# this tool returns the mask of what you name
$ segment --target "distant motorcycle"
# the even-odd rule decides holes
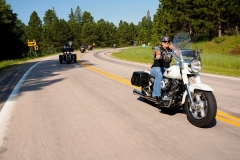
[[[72,48],[64,48],[61,50],[63,54],[61,55],[59,55],[59,59],[60,63],[63,63],[63,61],[67,62],[69,64],[72,62],[76,63],[76,58],[77,60],[76,54],[73,54],[74,49]]]
[[[170,67],[164,72],[162,81],[161,82],[162,89],[161,92],[161,100],[160,104],[156,103],[156,99],[152,97],[152,93],[154,84],[154,78],[149,71],[134,71],[131,80],[132,85],[141,87],[141,91],[134,89],[133,94],[140,96],[147,100],[151,101],[155,103],[160,107],[165,108],[184,108],[188,121],[192,124],[198,127],[206,127],[210,125],[215,119],[217,110],[217,103],[211,87],[201,82],[199,71],[201,70],[201,60],[200,55],[202,52],[202,50],[196,50],[197,48],[191,43],[191,39],[189,33],[178,33],[174,38],[172,42],[174,46],[179,48],[173,52],[165,52],[163,58],[168,58],[172,55],[176,63]]]
[[[80,51],[81,53],[85,53],[85,45],[84,45],[80,47]]]
[[[92,45],[88,45],[88,51],[91,51],[92,49]]]

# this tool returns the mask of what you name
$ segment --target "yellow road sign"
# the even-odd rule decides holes
[[[34,48],[36,50],[38,50],[38,46],[35,45]]]
[[[36,42],[34,38],[33,41],[29,41],[28,39],[28,46],[36,46]]]
[[[36,46],[36,42],[28,42],[28,46]]]

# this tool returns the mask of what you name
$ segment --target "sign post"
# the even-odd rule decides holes
[[[237,36],[238,38],[238,26],[236,26],[236,30]]]
[[[28,46],[30,47],[34,47],[36,57],[37,57],[36,50],[38,50],[38,45],[37,47],[36,42],[34,38],[33,41],[29,41],[28,39]],[[30,51],[30,55],[32,58],[31,50],[29,47]]]
[[[30,53],[31,58],[32,58],[31,49],[29,47]]]

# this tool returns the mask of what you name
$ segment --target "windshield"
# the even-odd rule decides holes
[[[197,49],[197,45],[192,43],[191,38],[189,34],[190,33],[184,32],[175,35],[172,41],[172,44],[177,48],[176,52],[178,52],[180,55],[180,57],[176,55],[175,51],[174,53],[173,51],[173,56],[176,62],[180,62],[182,57],[183,62],[188,62],[194,59],[196,59],[196,55],[195,52]]]

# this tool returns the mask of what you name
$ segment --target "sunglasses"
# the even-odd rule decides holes
[[[170,41],[161,41],[164,43],[170,43]]]

